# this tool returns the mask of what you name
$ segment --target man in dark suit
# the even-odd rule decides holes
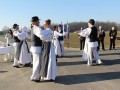
[[[79,36],[80,42],[80,50],[83,50],[84,49],[85,41],[85,37]],[[81,30],[82,32],[82,28],[81,26]]]
[[[112,27],[112,31],[111,29],[109,33],[110,39],[110,46],[109,50],[110,50],[114,49],[115,51],[115,43],[117,34],[117,30],[115,30],[115,27]]]
[[[80,37],[80,50],[83,50],[84,49],[85,41],[85,37],[80,36],[79,39]]]
[[[99,26],[98,37],[98,51],[100,48],[100,42],[102,45],[102,49],[104,52],[105,49],[104,44],[105,32],[103,28],[101,27],[103,26]]]

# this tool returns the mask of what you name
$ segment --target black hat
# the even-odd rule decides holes
[[[95,23],[94,19],[90,19],[89,22],[90,24],[94,25]]]
[[[58,27],[62,27],[61,23],[60,25],[59,23]]]
[[[13,26],[14,30],[17,26],[20,26],[18,24],[14,24]]]
[[[32,17],[31,23],[32,22],[34,22],[40,20],[37,16],[36,16]]]

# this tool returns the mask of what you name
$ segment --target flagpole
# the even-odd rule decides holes
[[[67,36],[68,44],[68,49],[69,47],[70,42],[68,41],[70,41],[69,36],[69,25],[67,21],[67,34],[68,32]]]

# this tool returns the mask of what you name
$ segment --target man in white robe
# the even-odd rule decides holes
[[[30,41],[32,41],[32,45],[30,51],[32,52],[33,60],[33,69],[31,79],[31,81],[40,82],[40,77],[41,79],[40,74],[40,59],[41,53],[42,41],[38,36],[40,35],[38,34],[41,30],[41,29],[39,25],[39,18],[37,16],[33,16],[35,17],[32,17],[32,26],[33,24],[32,28],[32,32],[31,30],[32,35],[30,36],[32,36],[32,40]]]
[[[52,81],[50,80],[54,81],[56,78],[58,74],[57,71],[56,58],[55,51],[52,41],[52,37],[53,39],[52,34],[52,30],[50,28],[51,21],[49,20],[48,19],[45,23],[45,30],[35,30],[37,31],[36,35],[43,41],[42,49],[41,58],[40,73],[41,76],[43,80],[49,80]],[[46,49],[48,49],[49,48],[49,52],[46,51]],[[49,43],[50,47],[48,45]],[[46,48],[47,46],[48,48]]]
[[[99,59],[99,55],[97,51],[98,43],[97,39],[98,33],[97,32],[97,28],[94,26],[95,22],[93,19],[90,19],[88,23],[88,27],[90,27],[78,33],[80,35],[84,37],[88,37],[89,38],[88,43],[88,48],[84,48],[89,50],[87,50],[88,52],[87,53],[87,57],[88,61],[87,65],[90,66],[94,63],[92,62],[93,58],[93,55],[95,59],[97,64],[102,64],[102,62],[100,58]]]
[[[15,37],[16,33],[20,32],[19,31],[19,25],[15,24],[13,26],[14,31],[13,32],[14,43],[13,44],[15,51],[14,60],[13,67],[19,68],[18,64],[19,64],[17,57],[18,48],[20,43],[20,41],[16,35]]]
[[[64,56],[64,34],[63,36],[59,36],[58,40],[59,40],[61,52],[61,56]],[[62,30],[62,26],[60,24],[58,27],[58,32],[62,34],[64,33],[64,30]]]

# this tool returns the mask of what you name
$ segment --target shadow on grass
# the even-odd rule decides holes
[[[86,83],[95,82],[109,80],[120,79],[120,72],[107,72],[105,73],[100,73],[86,74],[71,75],[66,75],[57,77],[55,82],[60,84],[69,85],[77,84]]]

